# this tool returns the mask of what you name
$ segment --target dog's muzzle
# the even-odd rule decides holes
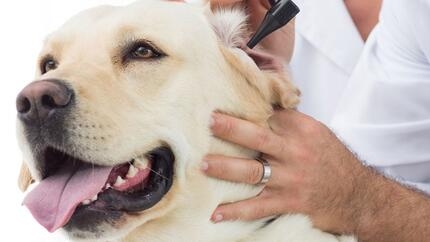
[[[51,162],[51,168],[48,172],[49,176],[42,180],[26,197],[24,202],[38,222],[45,227],[48,231],[52,232],[63,226],[67,230],[89,230],[100,223],[118,220],[126,213],[135,213],[151,208],[161,200],[171,187],[173,182],[173,171],[174,155],[169,147],[160,147],[150,152],[146,155],[148,162],[142,162],[145,158],[140,157],[119,165],[112,167],[97,166],[89,162],[80,160],[52,148],[48,148],[45,152],[46,162]]]
[[[83,151],[77,152],[68,127],[73,125],[74,121],[71,114],[76,107],[75,94],[72,88],[62,81],[56,80],[45,80],[34,82],[25,87],[18,96],[16,104],[19,118],[32,153],[35,167],[41,180],[37,186],[26,196],[24,202],[38,222],[51,232],[63,227],[67,230],[91,231],[97,225],[107,222],[111,224],[118,220],[127,213],[136,213],[150,208],[157,204],[170,189],[173,182],[174,156],[172,150],[166,145],[133,158],[125,162],[117,162],[118,165],[110,167],[96,165],[92,160],[82,160]]]

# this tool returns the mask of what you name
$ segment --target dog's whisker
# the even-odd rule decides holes
[[[94,162],[91,162],[92,170],[92,176],[94,176],[95,172],[95,166]]]
[[[149,168],[151,171],[152,172],[164,179],[168,181],[170,180],[170,179],[162,175],[156,171],[151,168]]]

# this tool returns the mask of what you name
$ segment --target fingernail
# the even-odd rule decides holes
[[[218,213],[216,214],[212,217],[212,221],[216,223],[221,222],[223,219],[223,215]]]
[[[209,166],[208,162],[204,161],[202,163],[201,161],[200,168],[202,171],[207,171]]]
[[[215,125],[216,120],[215,115],[215,113],[212,113],[210,120],[210,128],[213,128]]]

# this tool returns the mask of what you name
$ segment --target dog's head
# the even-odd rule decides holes
[[[224,225],[214,225],[209,222],[210,214],[219,203],[248,197],[258,193],[259,188],[209,179],[199,172],[199,161],[208,152],[236,155],[254,154],[211,137],[208,126],[211,114],[216,109],[263,124],[271,111],[272,103],[291,108],[298,102],[297,91],[282,74],[261,71],[249,56],[238,47],[246,33],[244,13],[240,9],[212,12],[206,7],[166,1],[140,1],[125,7],[100,7],[86,11],[76,16],[47,38],[39,59],[36,80],[23,89],[17,98],[18,120],[18,135],[25,161],[20,178],[23,190],[32,178],[40,183],[27,196],[24,202],[38,221],[50,231],[62,227],[72,239],[102,240],[127,237],[161,238],[178,235],[177,230],[202,228],[200,232],[212,237],[221,236],[213,226],[222,229]],[[198,235],[188,233],[188,239]]]

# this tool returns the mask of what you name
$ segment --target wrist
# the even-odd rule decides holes
[[[357,209],[354,218],[352,218],[351,228],[353,229],[352,233],[358,237],[360,241],[375,241],[375,238],[379,238],[382,232],[381,228],[384,228],[386,222],[392,219],[391,214],[392,205],[390,200],[395,200],[395,197],[398,197],[398,193],[404,190],[398,185],[370,168],[365,168],[367,172],[361,178],[359,188],[357,193],[354,197],[354,203]]]
[[[379,202],[380,193],[379,188],[380,184],[383,182],[380,176],[374,171],[370,169],[372,168],[363,167],[365,170],[361,177],[356,178],[356,184],[357,188],[353,189],[356,191],[351,202],[355,208],[354,213],[350,219],[350,232],[355,235],[359,235],[361,242],[365,238],[367,238],[371,232],[371,229],[375,222],[378,212],[378,206],[376,206]]]
[[[313,201],[313,208],[310,213],[316,227],[328,232],[335,234],[355,234],[361,223],[361,217],[365,208],[363,200],[366,196],[368,184],[373,179],[371,170],[363,166],[357,158],[345,148],[342,149],[336,149],[337,159],[335,163],[337,167],[330,167],[336,170],[334,175],[330,177],[325,177],[326,181],[329,186],[324,185],[321,187],[331,187],[325,192],[321,193],[321,196],[314,196],[318,199]]]
[[[349,178],[340,184],[344,189],[343,195],[339,202],[338,211],[337,210],[338,218],[337,223],[335,223],[335,232],[339,234],[358,234],[362,230],[364,225],[367,226],[373,222],[369,223],[375,214],[373,209],[370,205],[369,202],[373,203],[374,199],[378,196],[378,190],[376,185],[380,183],[380,176],[370,168],[366,167],[351,153],[349,158],[350,162],[345,162],[345,165],[350,169],[346,170]]]

